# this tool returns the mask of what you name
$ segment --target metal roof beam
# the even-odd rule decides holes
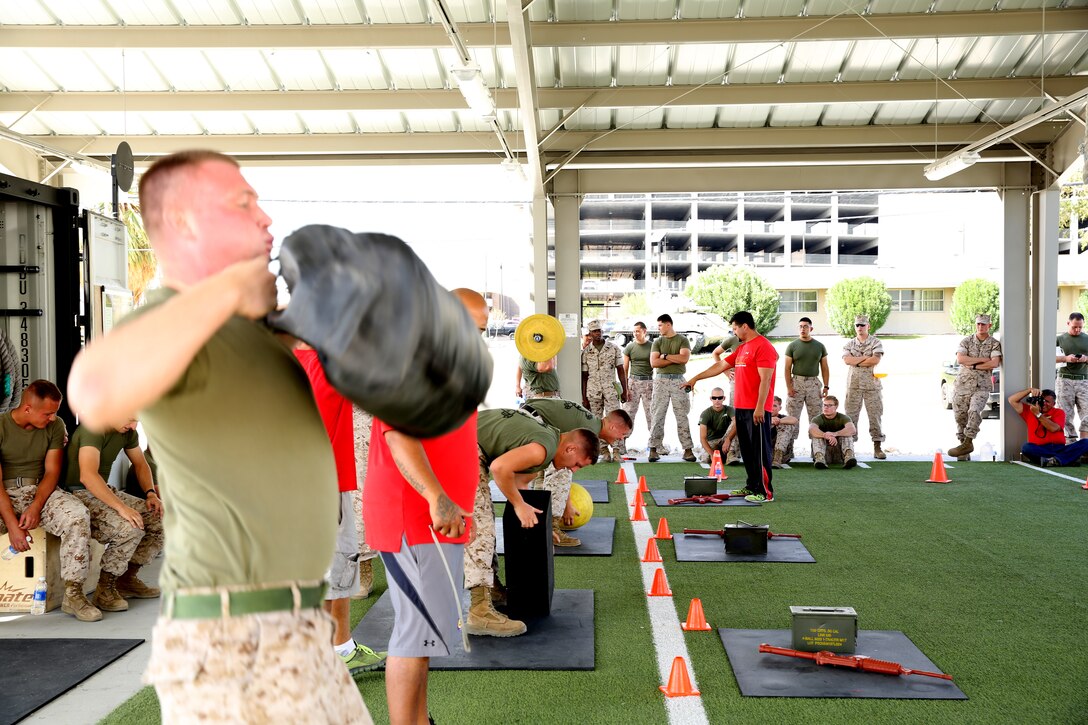
[[[1044,86],[1047,94],[1059,98],[1077,93],[1088,87],[1088,76],[1058,76],[1046,78],[1042,86],[1038,78],[962,79],[939,84],[936,89],[931,81],[708,85],[702,86],[631,86],[615,88],[549,88],[536,90],[537,107],[543,109],[764,105],[933,101],[935,92],[938,100],[1038,98]],[[130,112],[277,111],[465,110],[463,96],[455,89],[423,89],[403,91],[383,90],[340,91],[131,92],[122,95],[115,92],[0,93],[0,112],[22,113],[33,108],[41,112],[115,112],[124,109]],[[517,89],[491,89],[499,110],[521,109]]]
[[[689,43],[736,43],[931,37],[963,37],[1028,35],[1043,31],[1043,12],[1035,10],[950,12],[931,13],[818,16],[698,20],[530,23],[530,33],[537,47],[565,47]],[[444,32],[440,24],[162,26],[29,26],[7,25],[0,27],[0,48],[334,48],[355,47],[378,48],[408,48],[445,46]],[[510,31],[505,25],[489,23],[458,24],[468,46],[510,46]],[[1047,11],[1045,33],[1082,32],[1088,25],[1088,7]]]
[[[528,164],[528,179],[535,198],[543,198],[543,175],[539,147],[539,102],[533,54],[533,43],[530,32],[530,25],[524,13],[522,0],[507,0],[508,27],[512,38],[516,80],[517,84],[517,98],[526,146],[525,151]]]

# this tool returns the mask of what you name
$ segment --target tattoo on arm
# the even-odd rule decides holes
[[[446,519],[454,519],[461,515],[458,508],[447,495],[443,492],[440,496],[437,503],[438,508],[438,512],[441,518]]]
[[[398,460],[394,459],[397,467],[401,474],[413,489],[422,495],[424,494],[426,489],[423,483],[419,482],[412,474],[410,470]]]

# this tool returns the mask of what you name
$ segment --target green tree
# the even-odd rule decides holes
[[[728,320],[737,312],[747,310],[753,314],[759,334],[765,334],[775,327],[780,317],[779,308],[779,295],[776,289],[752,271],[744,267],[724,266],[715,266],[700,275],[687,287],[686,294],[695,304],[704,307]]]
[[[1080,185],[1083,180],[1082,174],[1072,174],[1069,180],[1069,184],[1062,186],[1060,194],[1059,213],[1059,229],[1070,229],[1071,218],[1074,214],[1077,218],[1077,230],[1070,232],[1070,239],[1079,239],[1079,246],[1082,251],[1088,246],[1088,190]]]
[[[1087,317],[1088,317],[1088,289],[1081,292],[1076,304],[1076,309]]]
[[[999,325],[1000,288],[995,282],[981,278],[967,279],[957,287],[953,294],[950,317],[953,327],[959,335],[967,335],[975,330],[975,317],[979,314],[990,314],[992,322],[991,332],[998,332]]]
[[[827,290],[826,294],[827,314],[829,323],[834,330],[844,337],[851,337],[855,335],[854,321],[856,316],[863,314],[869,316],[870,332],[875,334],[886,322],[891,310],[891,297],[882,281],[867,277],[858,277],[840,281]]]
[[[134,307],[139,305],[148,286],[154,279],[158,271],[157,257],[150,245],[143,224],[139,204],[123,203],[119,205],[120,220],[126,227],[128,279],[128,288],[132,292]],[[111,205],[103,203],[97,206],[96,210],[101,214],[112,217]]]
[[[620,311],[623,318],[646,316],[650,313],[652,309],[648,295],[643,293],[637,294],[633,293],[631,294],[625,294],[620,301]]]

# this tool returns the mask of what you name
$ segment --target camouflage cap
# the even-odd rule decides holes
[[[855,325],[860,324],[869,325],[869,315],[857,315],[855,318]]]
[[[975,324],[991,324],[991,319],[990,315],[984,314],[978,314],[975,319]]]
[[[600,321],[596,319],[587,322],[586,329],[589,331],[594,331],[601,330],[602,326]]]

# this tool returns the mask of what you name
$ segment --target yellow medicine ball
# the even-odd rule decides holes
[[[590,493],[581,485],[577,483],[572,483],[569,498],[570,506],[578,512],[574,519],[573,524],[569,526],[560,523],[560,528],[567,531],[576,529],[586,524],[591,518],[593,514],[593,502]]]

